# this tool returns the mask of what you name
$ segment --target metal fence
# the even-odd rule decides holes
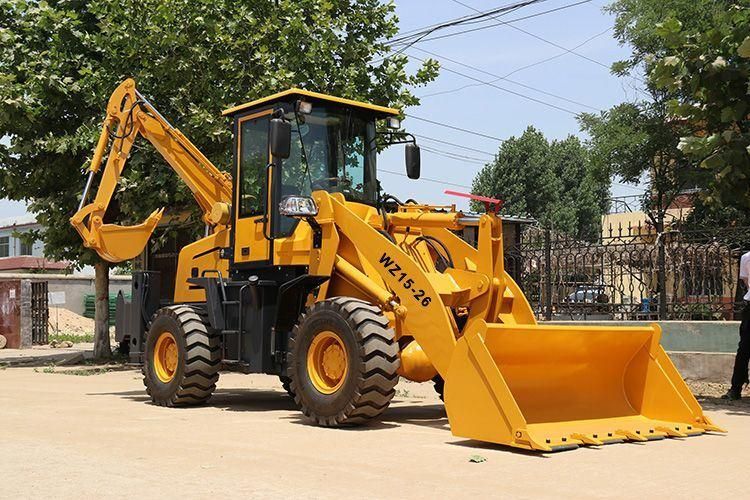
[[[738,277],[740,256],[750,249],[750,227],[738,227],[707,231],[684,230],[674,227],[658,235],[650,226],[608,227],[597,242],[586,242],[535,227],[527,227],[517,244],[505,248],[506,268],[522,288],[539,318],[568,320],[728,320],[738,318],[743,302],[744,288]]]
[[[32,340],[32,344],[48,344],[49,319],[48,286],[48,281],[31,281],[31,318]]]

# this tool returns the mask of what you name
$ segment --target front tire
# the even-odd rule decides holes
[[[154,316],[146,341],[144,371],[144,384],[149,395],[154,403],[161,406],[187,406],[205,403],[214,391],[218,380],[221,361],[221,351],[219,338],[210,332],[203,311],[195,306],[177,305],[160,309]]]
[[[379,416],[388,406],[395,393],[395,387],[398,381],[397,369],[399,365],[398,348],[394,331],[389,326],[389,321],[378,307],[358,299],[347,297],[337,297],[316,303],[302,314],[290,337],[290,346],[288,375],[291,379],[290,387],[296,402],[306,416],[319,425],[331,427],[362,424]]]

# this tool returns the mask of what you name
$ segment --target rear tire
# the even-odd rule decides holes
[[[145,389],[154,403],[161,406],[187,406],[205,403],[215,390],[221,363],[221,348],[218,336],[212,335],[208,327],[208,322],[202,309],[185,305],[176,305],[160,309],[154,316],[146,339],[145,360],[143,369]]]
[[[398,381],[397,370],[399,366],[398,347],[393,329],[389,328],[389,321],[378,307],[355,298],[337,297],[316,303],[301,315],[291,334],[289,343],[288,374],[291,379],[290,388],[298,405],[305,415],[319,425],[331,427],[362,424],[380,415],[388,406],[395,393],[395,387]],[[327,359],[326,372],[315,361],[320,359]],[[323,341],[328,342],[320,356],[316,356]]]

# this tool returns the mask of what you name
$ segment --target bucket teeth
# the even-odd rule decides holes
[[[579,433],[575,433],[571,435],[572,440],[573,439],[579,440],[588,445],[600,446],[604,444],[603,441],[600,440],[591,435]]]
[[[668,436],[673,437],[678,437],[683,438],[688,436],[688,435],[684,433],[679,431],[675,428],[671,428],[666,426],[660,426],[656,428],[657,430],[666,433]]]
[[[648,438],[640,434],[640,431],[633,432],[633,431],[625,429],[615,430],[616,434],[623,436],[628,439],[633,441],[642,442],[648,441]]]
[[[546,428],[541,441],[537,439],[536,429],[532,427],[529,431],[528,437],[523,443],[531,449],[536,449],[540,451],[555,451],[560,448],[574,444],[581,446],[599,446],[627,442],[634,442],[643,443],[671,438],[682,438],[705,433],[704,429],[682,422],[659,421],[640,418],[632,418],[617,422],[598,422],[594,421],[582,422],[574,428],[563,428],[567,426],[572,427],[571,423],[561,423],[559,429],[553,429]],[[559,433],[547,434],[551,431],[559,430]]]

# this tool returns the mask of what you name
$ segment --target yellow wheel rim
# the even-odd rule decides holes
[[[174,335],[170,332],[165,331],[161,333],[156,342],[153,354],[153,362],[154,370],[158,378],[161,382],[168,383],[173,380],[177,367],[179,358],[178,347]]]
[[[318,391],[324,394],[331,394],[335,392],[344,384],[348,371],[348,358],[346,346],[338,335],[330,331],[322,331],[314,337],[307,353],[307,367],[308,375],[314,386]]]

